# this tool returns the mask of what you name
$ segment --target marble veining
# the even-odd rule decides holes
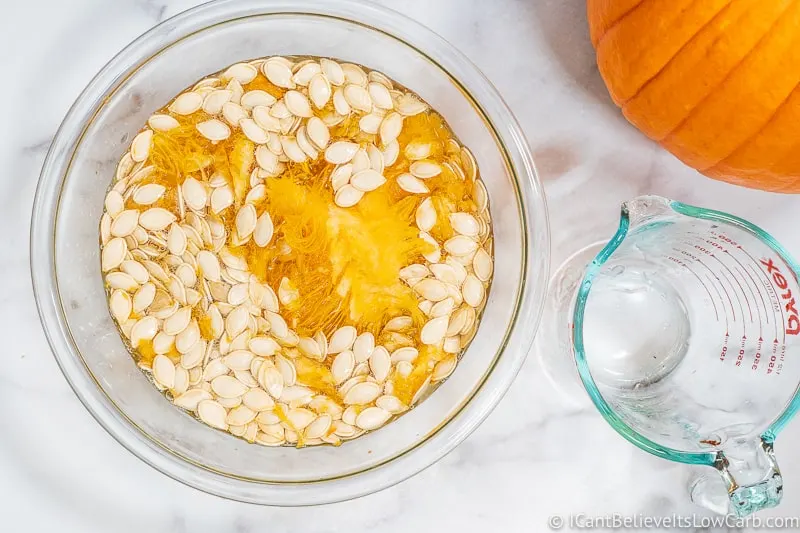
[[[71,391],[53,359],[38,320],[29,276],[28,247],[29,218],[39,170],[50,142],[65,112],[96,71],[127,43],[158,22],[197,3],[193,0],[39,0],[27,2],[8,0],[0,23],[0,46],[6,80],[0,87],[5,123],[0,130],[0,223],[6,252],[1,255],[0,327],[5,349],[0,371],[0,400],[4,425],[0,441],[0,516],[3,531],[77,533],[246,532],[433,531],[546,532],[548,515],[573,513],[669,515],[698,513],[685,492],[690,469],[651,457],[622,440],[593,409],[564,400],[543,375],[533,354],[502,402],[481,427],[445,459],[404,483],[376,494],[340,504],[298,509],[260,507],[223,500],[184,486],[155,471],[118,445],[92,418]],[[800,255],[800,233],[796,232],[797,198],[742,189],[708,180],[682,165],[627,124],[608,97],[594,64],[586,27],[584,0],[381,0],[440,33],[473,60],[495,84],[516,115],[529,139],[548,198],[551,219],[554,267],[580,247],[613,234],[620,202],[640,194],[654,193],[738,214],[768,229],[794,253]],[[783,506],[764,515],[789,516],[800,508],[800,423],[795,423],[779,438],[776,450],[787,488]]]

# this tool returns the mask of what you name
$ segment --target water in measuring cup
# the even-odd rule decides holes
[[[597,275],[594,283],[592,305],[587,307],[584,331],[585,344],[594,350],[590,362],[592,374],[598,385],[631,391],[648,387],[669,378],[687,354],[691,329],[688,312],[680,296],[672,286],[643,269],[632,266],[617,265]]]

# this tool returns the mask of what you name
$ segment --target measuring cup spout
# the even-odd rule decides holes
[[[718,512],[732,512],[741,517],[751,514],[757,511],[777,506],[781,502],[783,491],[783,480],[774,454],[773,443],[763,439],[740,443],[725,451],[718,452],[714,466],[721,477],[721,484],[719,478],[701,477],[691,486],[691,497],[694,502]],[[727,491],[727,503],[725,496]]]
[[[622,204],[622,216],[628,223],[631,228],[634,228],[645,223],[655,217],[667,215],[676,215],[671,206],[673,201],[667,198],[655,195],[639,196]]]

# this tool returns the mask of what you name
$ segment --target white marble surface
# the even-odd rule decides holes
[[[204,494],[166,478],[127,452],[97,425],[70,390],[57,367],[38,323],[28,271],[29,218],[38,172],[51,139],[67,108],[94,73],[124,45],[157,22],[196,3],[192,0],[4,0],[0,26],[0,60],[5,78],[0,86],[4,123],[0,131],[0,225],[6,252],[1,254],[0,330],[5,346],[0,372],[1,433],[0,440],[0,530],[19,532],[237,532],[436,531],[544,531],[550,514],[690,514],[696,511],[685,494],[688,469],[647,455],[619,438],[593,409],[578,409],[561,399],[543,376],[536,358],[531,356],[509,393],[483,426],[444,460],[397,487],[350,502],[313,508],[281,509],[239,504]],[[643,193],[655,193],[736,213],[765,227],[799,255],[798,198],[755,192],[707,180],[686,168],[630,127],[609,101],[596,71],[585,30],[584,0],[382,0],[434,29],[466,53],[498,87],[526,131],[548,194],[553,234],[553,266],[583,245],[612,234],[620,202]],[[769,515],[788,516],[800,510],[800,423],[795,423],[779,438],[777,450],[787,485],[784,505]]]

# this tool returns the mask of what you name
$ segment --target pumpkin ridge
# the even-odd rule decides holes
[[[780,104],[776,108],[765,123],[759,129],[737,146],[726,156],[708,169],[713,169],[728,162],[728,160],[738,155],[741,150],[750,144],[766,130],[776,119],[783,110],[792,103],[793,97],[800,89],[800,83],[799,81]],[[780,160],[773,161],[765,170],[771,170],[780,164],[793,151],[789,150]],[[791,146],[797,147],[800,141]]]
[[[703,30],[707,28],[726,12],[730,9],[732,3],[728,2],[724,7],[696,31],[694,35],[681,46],[660,68],[656,73],[645,81],[637,90],[633,95],[620,104],[620,108],[635,98],[654,80],[661,75],[668,66],[696,39]],[[735,69],[738,64],[733,67]]]
[[[609,32],[611,30],[620,23],[626,18],[634,11],[642,6],[647,0],[639,0],[639,2],[631,7],[604,29],[603,34],[596,36],[598,38],[592,40],[593,47],[596,49],[606,36]]]
[[[786,14],[791,8],[797,4],[798,0],[793,0],[785,8],[751,49],[751,50],[740,59],[720,81],[716,86],[717,88],[725,84],[750,57],[759,51],[765,39],[769,39],[773,30],[782,20]],[[676,127],[663,137],[662,142],[667,142],[675,133],[683,128],[694,116],[697,111],[703,108],[705,103],[715,95],[715,91],[710,91],[687,115]],[[730,157],[733,151],[721,159],[713,163],[702,168],[684,161],[684,163],[694,166],[701,172],[705,172]],[[683,158],[676,156],[683,161]]]
[[[690,111],[700,104],[704,96],[714,92],[727,73],[737,65],[736,57],[744,57],[783,12],[776,9],[764,10],[761,6],[761,0],[733,0],[722,14],[709,22],[714,25],[705,27],[687,45],[662,71],[661,75],[642,87],[638,94],[629,100],[622,109],[626,118],[653,140],[661,141],[673,131]],[[754,25],[759,31],[748,31],[741,37],[743,30],[748,30],[748,20],[759,20]],[[680,81],[688,76],[690,81],[684,89]],[[785,4],[784,0],[776,0],[772,6]],[[710,61],[711,69],[707,70],[703,65]],[[746,41],[747,46],[739,46]],[[664,105],[657,105],[660,100]]]
[[[597,48],[597,62],[613,101],[618,105],[629,100],[653,74],[663,68],[687,42],[691,41],[696,32],[719,13],[732,0],[675,0],[671,1],[659,0],[644,3],[626,19],[612,29]]]

